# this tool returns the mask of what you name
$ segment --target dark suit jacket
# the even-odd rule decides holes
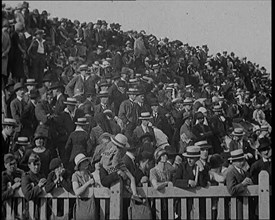
[[[126,154],[125,154],[122,159],[122,160],[126,166],[126,168],[130,171],[133,176],[134,176],[137,169],[137,166],[136,165],[130,157]]]
[[[34,133],[39,123],[35,115],[35,105],[34,107],[33,103],[29,102],[26,106],[26,107],[22,115],[22,131],[21,135],[23,136],[27,136],[29,137],[33,136]]]
[[[132,140],[134,144],[139,144],[140,142],[140,137],[145,134],[144,130],[143,130],[141,125],[140,125],[136,127],[133,132]],[[149,128],[149,132],[154,138],[155,140],[155,136],[154,131],[152,127],[147,127]]]
[[[3,150],[2,155],[9,153],[10,143],[10,139],[11,141],[10,137],[7,137],[5,141],[2,132],[1,134],[1,145]]]
[[[263,170],[267,171],[269,174],[270,185],[272,185],[272,175],[271,177],[272,173],[272,163],[270,162],[264,162],[262,158],[253,163],[250,169],[250,176],[254,184],[258,184],[258,179],[259,173]]]
[[[117,52],[113,59],[113,69],[117,72],[119,73],[121,71],[123,63],[122,56],[118,53]]]
[[[60,96],[56,101],[56,97],[55,96],[56,103],[55,101],[54,107],[55,105],[54,110],[54,114],[58,114],[57,115],[59,114],[65,109],[66,105],[65,106],[64,101],[66,101],[66,98],[63,94],[61,95]]]
[[[236,196],[240,195],[240,194],[245,192],[246,188],[245,186],[240,183],[246,178],[244,177],[248,176],[247,173],[244,173],[243,175],[239,173],[237,169],[232,165],[231,164],[228,168],[226,178],[226,184],[228,191],[232,196]]]
[[[195,124],[197,125],[194,125],[192,129],[192,133],[196,136],[196,141],[204,140],[207,139],[209,141],[210,138],[213,134],[209,126],[204,125],[203,123],[202,127],[200,124]]]
[[[182,163],[181,163],[177,169],[173,179],[173,182],[174,186],[185,189],[190,187],[189,186],[188,181],[191,180],[195,180],[195,176],[194,176],[192,167],[190,167],[187,161]],[[199,186],[206,187],[209,173],[208,175],[208,170],[206,169],[202,170],[204,171],[199,171],[198,177],[198,181],[197,186]]]
[[[128,98],[127,100],[123,101],[120,106],[118,116],[123,122],[125,125],[129,122],[131,122],[135,124],[137,124],[138,118],[138,104],[136,103],[131,104],[131,102]]]
[[[18,124],[22,123],[21,122],[21,117],[24,109],[23,100],[21,101],[20,102],[18,98],[15,98],[11,103],[10,105],[12,118],[15,119]]]

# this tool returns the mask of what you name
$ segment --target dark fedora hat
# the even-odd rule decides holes
[[[260,146],[258,147],[258,151],[263,151],[269,149],[270,149],[271,145],[271,143],[269,139],[265,137],[264,138],[260,138],[259,141]]]
[[[61,88],[63,85],[59,82],[53,82],[50,87],[49,90],[58,89],[56,88]]]
[[[30,94],[29,95],[30,99],[34,99],[40,96],[40,94],[38,90],[36,89],[32,89],[31,91],[30,89]]]

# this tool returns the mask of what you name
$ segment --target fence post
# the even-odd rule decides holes
[[[270,191],[269,180],[269,176],[268,172],[263,170],[264,171],[261,171],[258,177],[259,179],[258,191],[259,203],[259,219],[270,219]]]
[[[122,195],[123,191],[122,186],[123,186],[121,181],[119,181],[119,182],[113,185],[110,190],[111,190],[110,203],[110,218],[108,219],[122,219],[122,211],[123,199]]]

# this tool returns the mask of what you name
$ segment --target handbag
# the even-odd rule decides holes
[[[140,203],[135,202],[132,198],[130,204],[130,206],[128,208],[128,219],[131,220],[139,220],[137,219],[151,220],[152,218],[152,212],[149,203],[148,199],[147,198],[144,202]]]
[[[74,209],[74,220],[97,220],[98,218],[96,209],[94,193],[93,193],[91,197],[92,198],[81,198],[77,197],[76,202]],[[94,192],[93,190],[92,192]]]

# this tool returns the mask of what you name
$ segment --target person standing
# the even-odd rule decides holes
[[[13,138],[13,134],[16,126],[17,126],[16,121],[15,119],[9,118],[5,118],[2,123],[3,128],[2,132],[1,141],[1,145],[3,150],[3,154],[6,154],[10,152],[11,144],[11,142]]]
[[[2,22],[2,88],[4,88],[4,87],[8,81],[9,74],[8,71],[8,56],[11,46],[11,40],[9,34],[9,22],[7,19],[3,19]]]

